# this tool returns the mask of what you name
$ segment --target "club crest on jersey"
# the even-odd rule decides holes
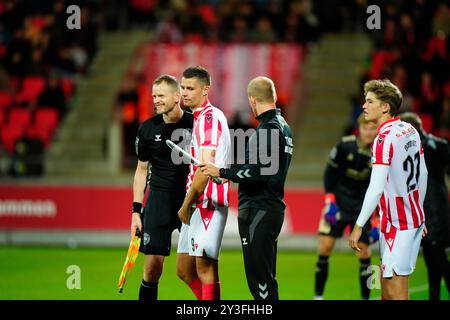
[[[148,245],[150,241],[150,235],[148,233],[144,233],[144,238],[143,236],[144,243],[143,241],[144,245]]]
[[[384,138],[381,136],[378,138],[377,144],[378,143],[379,146],[383,141]]]
[[[153,141],[163,141],[161,139],[161,135],[155,135],[155,140]]]
[[[209,123],[210,122],[212,118],[211,114],[207,114],[205,117],[207,122]]]

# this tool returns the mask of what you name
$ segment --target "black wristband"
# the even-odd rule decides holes
[[[224,178],[225,170],[225,168],[220,168],[219,171],[219,177]]]
[[[133,202],[132,207],[132,213],[141,213],[142,209],[142,203],[137,202]]]

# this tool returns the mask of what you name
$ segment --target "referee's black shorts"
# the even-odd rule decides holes
[[[334,238],[340,238],[342,237],[347,226],[349,226],[350,233],[352,231],[356,223],[357,218],[351,219],[346,219],[338,220],[335,225],[331,225],[330,223],[326,221],[322,214],[321,220],[319,226],[319,235],[330,236]],[[364,244],[370,245],[370,239],[369,237],[371,229],[371,224],[370,219],[364,226],[359,242],[366,243]]]
[[[139,251],[147,255],[156,255],[169,256],[171,248],[171,237],[173,230],[181,228],[181,223],[177,214],[183,202],[185,195],[185,190],[175,191],[165,191],[150,189],[143,214],[141,214],[142,226],[143,234]]]

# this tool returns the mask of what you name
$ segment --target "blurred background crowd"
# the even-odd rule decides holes
[[[369,79],[389,77],[404,92],[404,109],[420,113],[426,130],[446,138],[450,138],[450,56],[449,51],[450,7],[446,1],[369,1],[363,0],[336,1],[286,0],[173,0],[169,1],[147,0],[106,0],[64,1],[0,0],[0,153],[1,157],[0,174],[4,176],[20,176],[28,173],[45,174],[43,155],[57,136],[66,116],[77,104],[77,86],[93,73],[90,68],[101,46],[99,40],[103,34],[139,31],[145,33],[144,44],[174,45],[185,47],[189,45],[205,46],[217,44],[252,45],[294,44],[304,52],[298,64],[304,63],[320,44],[322,36],[328,34],[360,34],[371,40],[371,49],[359,67],[359,85],[348,99],[348,120],[342,123],[342,134],[353,132],[362,102],[361,85]],[[133,156],[132,141],[139,123],[152,114],[146,70],[152,62],[136,67],[146,56],[134,52],[117,90],[109,94],[114,97],[113,113],[119,109],[119,117],[123,125],[123,156],[129,158]],[[81,8],[81,30],[69,30],[65,24],[69,15],[65,9],[73,3]],[[378,5],[381,10],[381,30],[369,30],[366,25],[368,5]],[[255,125],[252,121],[242,121],[236,114],[229,119],[231,127]],[[303,109],[298,100],[286,99],[280,102],[283,108]],[[38,164],[34,170],[25,170],[27,157],[33,157]],[[103,54],[115,55],[113,49]],[[328,58],[333,59],[332,51]]]

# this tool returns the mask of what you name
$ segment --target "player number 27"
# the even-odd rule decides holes
[[[420,155],[418,151],[414,156],[414,161],[410,154],[408,156],[403,163],[403,168],[405,172],[409,172],[409,174],[407,180],[407,188],[408,192],[415,189],[420,177]],[[415,178],[415,183],[412,183],[413,178]]]

